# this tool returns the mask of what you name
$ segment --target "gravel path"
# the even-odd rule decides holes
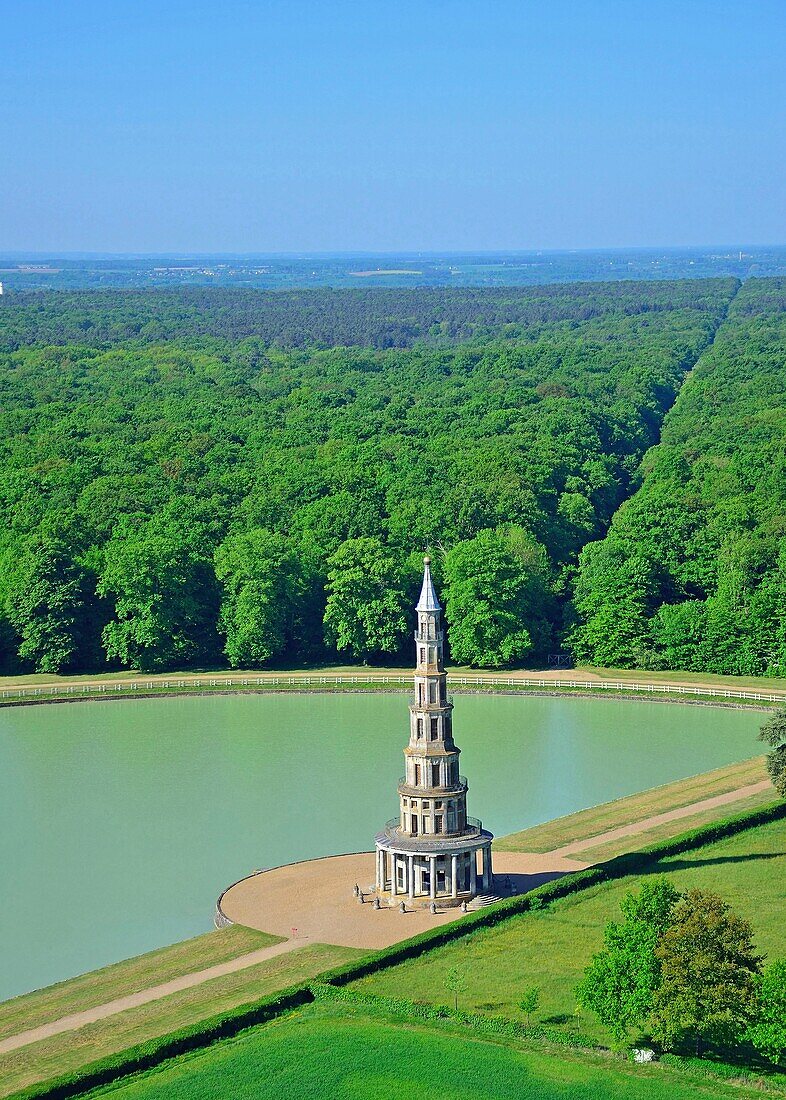
[[[168,981],[85,1010],[65,1016],[51,1022],[22,1032],[0,1041],[0,1054],[7,1053],[24,1046],[62,1033],[75,1030],[86,1025],[135,1007],[143,1005],[219,977],[239,971],[301,947],[301,943],[293,939],[251,952],[200,971],[193,972]]]

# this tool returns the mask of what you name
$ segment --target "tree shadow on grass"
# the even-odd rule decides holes
[[[685,870],[705,866],[721,866],[781,858],[786,857],[786,852],[779,852],[765,853],[758,852],[741,855],[729,856],[721,856],[703,859],[670,859],[639,869],[636,873],[640,874],[667,873],[680,870]]]

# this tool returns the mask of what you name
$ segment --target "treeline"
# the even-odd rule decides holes
[[[88,295],[98,331],[111,332],[127,301],[155,327],[165,315],[182,335],[162,343],[114,338],[105,345],[26,346],[2,356],[0,367],[0,503],[7,521],[0,536],[0,641],[5,669],[73,670],[122,665],[147,669],[230,662],[235,666],[314,661],[342,655],[355,660],[390,659],[406,646],[423,550],[430,547],[445,592],[452,658],[464,664],[497,665],[541,657],[558,645],[578,551],[606,531],[685,374],[712,337],[736,289],[735,282],[695,282],[574,286],[528,295],[533,302],[559,302],[558,320],[534,324],[523,336],[391,349],[364,347],[282,349],[262,338],[222,339],[216,330],[227,295],[213,291],[205,311],[170,316],[170,307],[189,294]],[[330,295],[349,332],[359,303],[372,301],[375,316],[387,310],[393,294],[415,308],[419,296],[403,292],[350,292]],[[49,341],[60,309],[70,333],[74,295],[51,295],[18,310],[28,320],[39,308],[44,320],[27,335]],[[486,292],[439,292],[451,308],[428,316],[439,327],[463,310],[465,327],[487,322],[471,301],[486,302]],[[253,295],[283,310],[287,295]]]
[[[605,539],[584,547],[574,603],[581,620],[571,637],[579,659],[609,666],[681,669],[732,674],[786,675],[786,312],[786,280],[748,281],[735,299],[715,341],[686,382],[664,424],[662,442],[645,458],[643,486],[618,512]]]
[[[222,288],[38,292],[25,292],[0,296],[0,349],[13,350],[27,344],[74,344],[103,347],[130,340],[157,343],[211,337],[227,342],[256,337],[262,344],[284,347],[366,346],[375,348],[410,347],[418,341],[447,342],[498,337],[534,338],[540,328],[562,322],[568,327],[593,318],[633,316],[684,308],[715,316],[736,283],[735,279],[657,283],[635,282],[556,285],[525,288],[377,288],[270,291]]]

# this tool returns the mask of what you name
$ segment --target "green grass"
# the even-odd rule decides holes
[[[315,976],[325,970],[348,962],[364,953],[355,949],[316,944],[277,957],[235,973],[211,980],[194,987],[82,1027],[77,1030],[49,1038],[0,1056],[0,1096],[5,1096],[28,1085],[79,1069],[87,1063],[209,1017],[233,1007],[251,1002],[267,994]]]
[[[574,813],[496,840],[494,846],[497,851],[547,852],[576,841],[584,840],[613,829],[654,816],[767,779],[764,757],[761,756],[661,786]],[[602,859],[669,837],[735,812],[767,804],[773,800],[774,790],[769,789],[758,796],[730,807],[724,807],[687,819],[683,818],[664,828],[633,836],[605,847],[603,856],[595,855],[591,849],[579,857],[590,862]]]
[[[282,937],[236,926],[232,926],[165,947],[0,1003],[0,1039],[59,1018],[115,999],[186,974],[207,968],[281,941]]]
[[[432,1100],[602,1100],[695,1100],[705,1097],[760,1098],[761,1091],[749,1086],[703,1081],[662,1065],[638,1067],[608,1056],[534,1050],[467,1036],[454,1025],[416,1026],[399,1021],[374,1019],[354,1010],[314,1005],[143,1075],[92,1094],[113,1096],[118,1100],[200,1100],[208,1096],[226,1100],[350,1100],[400,1100],[404,1097],[428,1097]]]
[[[480,930],[419,957],[360,980],[352,986],[367,992],[434,1003],[447,1003],[451,995],[445,989],[446,973],[455,966],[466,975],[468,990],[459,998],[459,1007],[505,1015],[524,1020],[516,1005],[525,987],[537,984],[541,990],[541,1005],[533,1020],[563,1026],[567,1032],[578,1029],[605,1044],[612,1039],[590,1014],[577,1017],[573,990],[592,954],[602,946],[602,928],[608,920],[618,916],[621,897],[641,879],[620,879],[583,891],[552,904],[544,910],[514,917],[494,927]],[[697,886],[717,891],[754,926],[757,946],[771,957],[786,957],[786,936],[783,925],[783,902],[786,877],[786,822],[778,821],[678,856],[663,860],[652,871],[670,874],[679,889]]]

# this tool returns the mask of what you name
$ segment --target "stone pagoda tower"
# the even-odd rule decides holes
[[[491,832],[483,830],[481,821],[467,816],[466,805],[468,786],[466,778],[459,774],[459,753],[452,736],[452,704],[448,702],[443,657],[443,632],[441,626],[441,608],[430,576],[430,559],[425,557],[422,589],[417,607],[415,693],[410,709],[410,740],[404,751],[406,772],[399,782],[400,813],[376,837],[377,869],[376,876],[377,892],[394,904],[400,900],[439,901],[442,906],[458,904],[492,888]]]

